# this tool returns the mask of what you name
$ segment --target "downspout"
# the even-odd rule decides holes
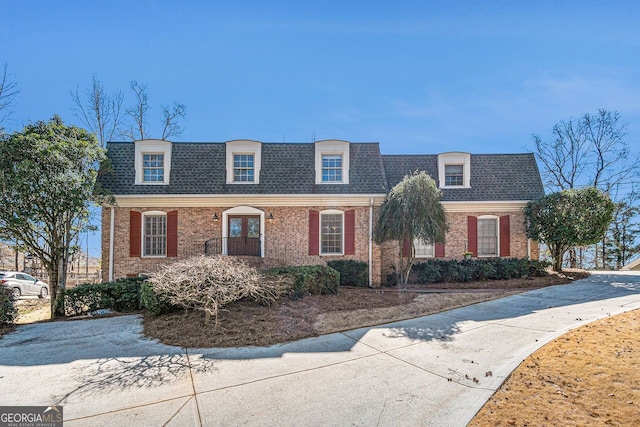
[[[369,221],[369,255],[368,253],[369,261],[369,287],[373,287],[372,280],[372,269],[373,253],[372,255],[373,245],[372,237],[373,231],[373,205],[374,201],[373,196],[370,200]]]
[[[115,208],[112,206],[110,209],[110,227],[109,250],[109,272],[108,274],[109,278],[109,282],[113,282],[114,252],[114,245],[115,223]]]
[[[531,240],[529,237],[527,240],[527,257],[530,261],[531,259]]]

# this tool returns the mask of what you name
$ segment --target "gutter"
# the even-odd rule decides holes
[[[115,224],[115,208],[112,206],[110,209],[110,228],[109,251],[109,271],[108,276],[109,282],[113,282],[113,275],[114,259],[113,261],[114,253],[114,246]]]
[[[369,268],[368,267],[369,282],[368,284],[370,288],[373,287],[372,280],[372,265],[373,257],[372,253],[373,247],[372,237],[373,231],[373,212],[374,200],[373,196],[370,200],[369,213],[369,246],[368,250],[369,250],[368,254]]]

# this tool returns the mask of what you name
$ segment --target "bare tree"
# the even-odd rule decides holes
[[[182,104],[174,102],[172,107],[162,105],[162,120],[164,125],[161,139],[166,140],[173,136],[179,136],[184,130],[184,128],[178,125],[178,120],[183,119],[186,115],[186,107]]]
[[[557,191],[588,186],[592,186],[609,193],[614,200],[618,194],[624,197],[625,189],[637,183],[640,175],[640,158],[638,154],[633,155],[626,140],[626,124],[621,123],[619,113],[600,109],[594,115],[586,113],[577,119],[571,118],[567,121],[561,121],[553,127],[552,140],[544,140],[538,134],[533,135],[534,146],[533,150],[542,167],[541,171],[547,188],[551,191]],[[602,253],[598,256],[598,245],[593,246],[596,252],[594,259],[596,267],[604,266],[606,259],[604,237],[601,245]],[[569,252],[571,267],[581,266],[576,252],[573,248]]]
[[[106,146],[106,142],[113,140],[113,137],[119,134],[119,130],[123,118],[122,113],[122,106],[124,97],[122,91],[116,91],[110,94],[106,92],[102,84],[95,73],[93,74],[91,87],[87,89],[83,100],[78,90],[71,92],[71,96],[74,103],[73,111],[76,117],[80,120],[87,129],[95,133],[102,148]]]
[[[133,140],[140,139],[147,139],[148,135],[146,131],[147,119],[147,113],[150,108],[149,103],[149,97],[147,93],[147,85],[138,84],[135,80],[130,82],[130,89],[134,94],[136,101],[134,106],[126,110],[126,114],[131,117],[133,123],[127,135],[129,137]]]
[[[18,84],[13,75],[8,72],[8,65],[6,62],[3,66],[2,73],[0,77],[0,125],[11,115],[12,111],[9,110],[19,92]]]

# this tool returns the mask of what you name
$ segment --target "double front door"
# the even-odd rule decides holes
[[[260,239],[260,216],[256,215],[230,215],[228,218],[228,232],[227,253],[231,255],[261,256],[260,250],[261,246]]]

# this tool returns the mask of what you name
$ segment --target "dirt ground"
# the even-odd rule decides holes
[[[636,310],[597,321],[571,331],[543,347],[526,359],[510,376],[471,422],[469,426],[543,426],[568,425],[587,426],[640,426],[640,350],[638,346],[640,329],[640,310]]]
[[[204,325],[204,313],[191,311],[187,312],[182,311],[157,317],[145,316],[144,323],[145,334],[168,344],[187,347],[209,347],[264,346],[313,336],[407,319],[440,312],[450,309],[510,295],[530,289],[569,282],[575,278],[584,277],[584,273],[573,273],[568,276],[555,274],[540,278],[460,283],[440,283],[427,286],[412,286],[405,291],[396,287],[371,289],[367,288],[341,287],[338,295],[311,295],[299,300],[284,298],[275,305],[267,307],[248,301],[243,301],[231,304],[219,313],[217,324]]]

